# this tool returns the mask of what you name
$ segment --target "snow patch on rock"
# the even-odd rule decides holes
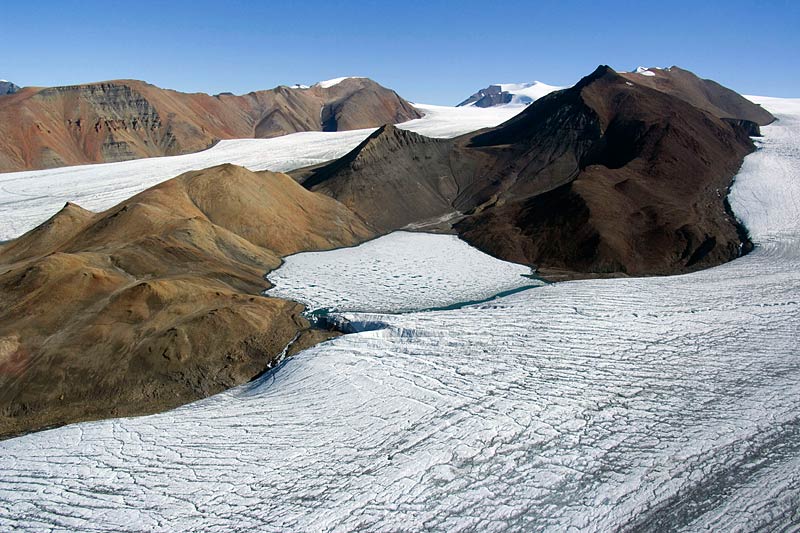
[[[354,76],[348,76],[342,77],[322,81],[318,82],[313,86],[324,88],[329,88],[334,86],[340,83],[345,80],[350,79],[361,79],[364,77]]]

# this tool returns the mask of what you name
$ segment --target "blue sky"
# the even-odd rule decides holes
[[[69,1],[0,1],[0,76],[22,85],[59,85],[119,78],[133,78],[184,91],[241,93],[283,84],[306,83],[346,75],[369,76],[411,100],[425,103],[453,104],[492,82],[540,81],[568,86],[603,62],[619,70],[645,66],[678,65],[718,81],[742,93],[800,97],[800,0],[750,1],[724,0],[611,2],[486,0],[450,2],[436,1],[272,1],[206,0],[163,2]]]

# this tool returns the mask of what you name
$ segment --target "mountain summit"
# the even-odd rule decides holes
[[[506,105],[527,105],[554,91],[562,89],[562,87],[553,86],[537,81],[529,83],[503,84],[494,84],[480,90],[465,100],[458,104],[458,106],[492,107]]]
[[[705,100],[692,104],[692,92],[656,90],[602,65],[571,88],[543,96],[499,127],[451,139],[434,141],[420,136],[401,135],[393,128],[384,128],[343,158],[315,169],[293,173],[309,189],[327,194],[345,204],[378,231],[386,232],[425,220],[447,220],[463,239],[495,257],[537,267],[551,279],[610,275],[646,275],[688,272],[732,260],[748,249],[750,242],[727,208],[724,194],[744,157],[755,148],[747,135],[759,127],[746,118],[762,109],[754,104],[730,111],[718,110],[719,116],[701,107]],[[653,76],[631,74],[647,81]]]

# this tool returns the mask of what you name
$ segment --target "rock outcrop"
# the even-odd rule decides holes
[[[11,82],[4,80],[0,80],[0,96],[12,94],[18,91],[20,87]]]
[[[0,172],[89,163],[119,161],[137,158],[188,153],[208,148],[220,139],[243,138],[267,138],[300,131],[331,131],[366,128],[418,118],[420,113],[394,92],[366,78],[348,78],[333,86],[301,88],[280,87],[239,96],[224,94],[213,96],[201,93],[189,94],[159,88],[140,81],[122,80],[74,86],[46,88],[26,88],[0,100]]]
[[[458,187],[450,168],[451,141],[444,139],[433,139],[386,124],[377,130],[350,153],[333,163],[300,170],[291,174],[308,189],[326,194],[337,199],[380,231],[388,231],[447,212],[458,193]]]
[[[283,254],[353,245],[375,235],[358,217],[332,198],[305,190],[285,174],[253,172],[229,164],[183,175],[152,188],[98,215],[70,203],[44,224],[0,248],[0,437],[80,420],[155,412],[198,399],[252,379],[270,366],[288,344],[298,337],[313,337],[297,303],[259,295],[266,288],[265,271],[277,267]]]
[[[538,81],[528,83],[504,84],[494,84],[480,90],[458,104],[457,107],[466,106],[472,106],[485,108],[510,104],[523,105],[527,105],[552,92],[562,89],[562,87],[548,85]]]

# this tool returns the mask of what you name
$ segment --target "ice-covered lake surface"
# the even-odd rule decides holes
[[[197,170],[223,163],[232,163],[254,170],[288,171],[341,157],[354,148],[375,130],[372,129],[337,132],[305,132],[267,139],[248,139],[224,140],[208,150],[187,155],[142,159],[123,162],[65,167],[45,170],[8,173],[0,173],[0,241],[16,237],[40,224],[59,210],[69,201],[93,211],[104,210],[156,184],[191,170]],[[523,108],[462,108],[415,104],[426,116],[397,126],[431,137],[453,137],[479,129],[497,125],[518,113]]]
[[[387,328],[343,336],[299,354],[256,382],[160,415],[80,424],[0,442],[0,529],[350,531],[647,530],[792,530],[800,525],[800,111],[800,100],[759,99],[782,120],[765,128],[759,151],[748,156],[734,186],[731,204],[749,227],[757,247],[750,255],[714,269],[677,277],[580,281],[550,285],[459,310],[394,315],[350,314],[354,320],[384,322]]]
[[[309,310],[351,311],[393,313],[448,307],[466,302],[484,300],[499,294],[527,287],[539,286],[544,283],[529,277],[532,273],[529,267],[499,260],[481,252],[452,235],[400,232],[396,232],[354,247],[322,252],[306,252],[287,257],[280,268],[270,273],[268,278],[275,286],[265,294],[294,300],[305,304]]]

